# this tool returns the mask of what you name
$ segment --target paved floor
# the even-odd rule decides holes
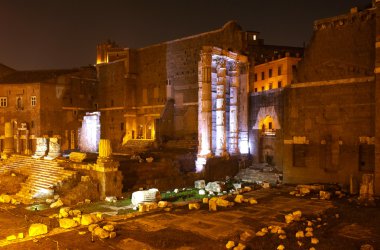
[[[177,207],[169,212],[161,211],[141,214],[135,217],[125,219],[121,216],[109,218],[109,222],[114,223],[117,230],[117,237],[113,239],[101,240],[97,239],[93,241],[85,226],[74,230],[57,230],[36,241],[26,241],[15,244],[3,243],[4,249],[57,249],[57,245],[61,249],[144,249],[148,250],[161,249],[177,249],[181,250],[202,249],[224,249],[227,241],[232,239],[238,242],[239,236],[243,231],[251,232],[253,235],[263,227],[278,225],[288,230],[289,225],[285,224],[284,215],[300,209],[306,218],[316,218],[321,216],[330,208],[336,209],[333,201],[320,200],[310,197],[298,198],[288,194],[292,187],[283,187],[279,189],[262,189],[243,194],[245,198],[254,197],[259,203],[252,205],[245,203],[236,205],[232,207],[220,209],[216,212],[208,212],[208,204],[202,204],[201,209],[189,211],[187,206]],[[349,217],[334,225],[320,233],[321,240],[327,241],[325,245],[320,244],[316,249],[358,249],[358,245],[370,241],[379,244],[380,232],[367,227],[366,223],[372,219],[362,215],[367,221],[360,222],[351,221]],[[256,245],[250,244],[250,249],[275,249],[272,244],[278,244],[278,242],[268,245],[272,241],[278,241],[278,238],[262,238],[266,245]],[[290,237],[295,238],[292,231],[287,244],[287,249],[303,249],[295,245],[298,240],[291,242]],[[25,228],[25,223],[22,218],[15,217],[14,227]],[[11,219],[0,210],[0,221],[7,221],[8,226]],[[358,234],[353,234],[352,231],[367,232],[365,237],[358,238]],[[338,248],[341,240],[351,241],[351,245],[345,243],[344,248]],[[357,208],[355,213],[361,215],[361,208]],[[0,230],[10,230],[10,228],[5,228],[0,226]],[[83,235],[79,235],[78,231],[87,232]],[[332,237],[331,232],[338,232]],[[376,210],[371,211],[376,215]]]

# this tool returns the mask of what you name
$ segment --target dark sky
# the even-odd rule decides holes
[[[120,46],[136,48],[216,29],[222,27],[228,20],[237,20],[244,30],[250,30],[259,31],[267,44],[302,46],[303,42],[308,42],[312,33],[312,24],[314,20],[346,13],[354,6],[361,8],[368,7],[372,0],[190,0],[88,0],[0,0],[0,63],[4,64],[19,70],[71,68],[95,63],[96,51],[96,45],[108,39],[116,41]]]

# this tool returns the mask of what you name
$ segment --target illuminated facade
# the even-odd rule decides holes
[[[221,157],[231,155],[248,154],[248,103],[247,99],[248,93],[248,62],[247,57],[231,52],[222,50],[214,47],[203,47],[199,64],[199,92],[198,96],[199,100],[198,115],[198,158],[196,164],[197,171],[201,171],[206,163],[207,158],[213,155]]]
[[[301,59],[301,58],[286,56],[283,58],[256,65],[255,64],[254,71],[254,77],[253,92],[259,92],[273,89],[282,88],[294,82],[293,79],[293,73],[294,75],[298,63]]]

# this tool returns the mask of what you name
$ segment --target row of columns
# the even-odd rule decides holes
[[[212,49],[203,49],[200,56],[201,58],[198,68],[199,75],[198,76],[199,91],[198,130],[199,139],[198,156],[198,160],[201,158],[206,158],[213,153],[217,156],[224,156],[230,154],[239,154],[239,131],[241,116],[239,119],[240,99],[240,64],[238,56],[235,53],[232,58],[227,55],[214,54]],[[212,76],[213,58],[215,61],[216,74],[215,121],[215,139],[212,135],[212,106],[213,102],[212,97]],[[212,140],[215,140],[215,152],[212,152]],[[230,82],[229,89],[227,89],[227,76],[230,76]],[[229,103],[225,100],[228,90],[230,94]],[[229,105],[229,121],[227,121],[227,105]],[[227,122],[229,122],[229,131],[227,131]],[[227,138],[228,140],[228,149],[227,146]]]

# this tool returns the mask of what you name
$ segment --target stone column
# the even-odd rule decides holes
[[[6,122],[5,125],[5,130],[4,145],[4,149],[3,153],[8,154],[10,154],[14,153],[14,139],[12,123],[10,122]]]
[[[99,157],[102,158],[110,158],[111,154],[112,154],[111,141],[108,139],[100,139],[99,146]]]
[[[29,142],[29,130],[25,130],[25,149],[24,154],[28,155],[32,154],[31,153]]]
[[[207,158],[212,154],[211,149],[212,145],[211,141],[212,137],[212,103],[211,80],[211,73],[212,51],[212,47],[203,47],[200,56],[200,61],[198,64],[198,87],[199,85],[198,94],[198,154],[197,159],[195,163],[197,172],[202,172],[207,162]]]
[[[376,39],[375,46],[375,100],[375,111],[376,109],[375,118],[375,165],[374,178],[375,192],[374,190],[375,195],[380,195],[380,1],[376,0],[375,2],[376,24],[375,35]]]
[[[21,150],[19,149],[21,148],[20,145],[21,147],[20,142],[20,130],[17,129],[16,134],[16,153],[17,153],[19,154]]]
[[[238,110],[239,90],[240,76],[239,65],[238,61],[234,60],[231,64],[231,71],[230,76],[231,74],[230,93],[230,118],[229,145],[229,153],[232,154],[239,154],[239,149],[238,145],[239,133],[238,129],[239,127]]]
[[[70,133],[70,149],[73,149],[71,150],[75,149],[75,130],[71,130]]]
[[[249,65],[246,57],[239,56],[239,85],[238,90],[239,88],[238,96],[239,94],[238,103],[238,113],[239,127],[238,131],[239,135],[239,139],[238,144],[240,154],[249,154],[248,121],[248,104],[249,78],[248,73]]]
[[[220,57],[217,63],[216,69],[217,73],[216,92],[216,125],[215,123],[216,129],[216,141],[215,146],[216,144],[215,155],[217,156],[221,156],[225,155],[227,151],[226,148],[226,70],[227,72],[226,65],[226,61],[224,58]]]
[[[198,103],[199,107],[198,114],[198,136],[199,140],[198,155],[205,156],[211,154],[211,145],[212,123],[212,106],[211,83],[211,66],[212,56],[211,51],[202,51],[201,56],[201,61],[199,66],[200,74],[198,75],[199,89],[198,97],[199,99]]]
[[[58,138],[54,137],[53,137],[49,139],[49,148],[48,155],[43,159],[49,160],[53,160],[61,155],[60,150],[60,144],[58,142]]]

